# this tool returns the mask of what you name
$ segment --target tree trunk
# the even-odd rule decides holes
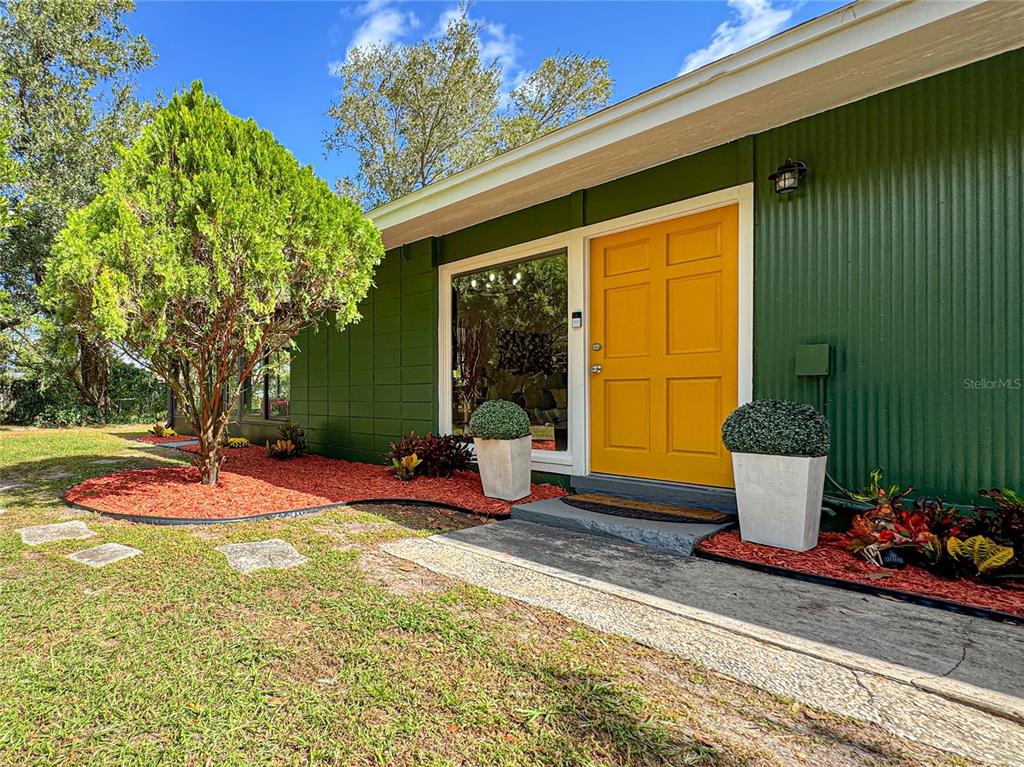
[[[200,471],[200,483],[206,485],[216,485],[219,480],[220,467],[223,461],[222,447],[219,440],[201,432],[199,439],[199,454],[197,463]]]
[[[103,420],[107,420],[111,403],[109,397],[109,374],[110,368],[108,350],[80,334],[78,338],[80,354],[77,387],[85,400],[96,407],[101,413]]]

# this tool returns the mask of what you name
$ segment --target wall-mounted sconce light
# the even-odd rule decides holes
[[[808,170],[807,165],[800,161],[796,161],[787,158],[785,162],[773,173],[768,176],[769,180],[773,182],[775,192],[781,194],[788,194],[798,189],[801,180]]]

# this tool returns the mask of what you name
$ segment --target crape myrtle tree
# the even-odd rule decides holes
[[[339,196],[251,120],[235,118],[196,82],[189,91],[174,96],[102,181],[102,191],[90,204],[71,215],[54,249],[43,286],[44,301],[67,324],[106,340],[163,379],[170,387],[199,441],[198,462],[202,484],[217,483],[228,419],[254,366],[280,349],[291,349],[296,333],[332,313],[339,328],[358,319],[357,304],[367,294],[373,270],[383,256],[380,233],[351,200]]]

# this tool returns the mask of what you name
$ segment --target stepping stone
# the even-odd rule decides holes
[[[135,548],[115,543],[107,543],[85,550],[67,555],[68,559],[97,568],[128,558],[135,556],[143,552]]]
[[[73,476],[72,472],[64,471],[60,471],[42,475],[45,480],[54,481],[69,478]]]
[[[88,538],[97,535],[82,521],[69,521],[65,522],[28,527],[17,530],[21,535],[22,540],[26,545],[33,546],[61,540],[72,540]]]
[[[110,465],[122,463],[126,459],[120,458],[116,459],[102,459],[89,462],[94,465]]]
[[[307,557],[299,553],[291,544],[279,539],[269,539],[269,540],[245,543],[227,544],[216,548],[225,555],[230,566],[239,572],[245,574],[262,569],[282,569],[302,564],[308,561]]]
[[[0,492],[7,492],[12,490],[23,489],[31,487],[30,483],[18,482],[0,485]]]

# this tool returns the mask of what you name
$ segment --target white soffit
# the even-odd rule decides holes
[[[993,0],[860,0],[599,112],[534,141],[384,205],[368,214],[381,229],[387,249],[431,236],[438,236],[691,154],[751,135],[1024,45],[1024,2]]]

